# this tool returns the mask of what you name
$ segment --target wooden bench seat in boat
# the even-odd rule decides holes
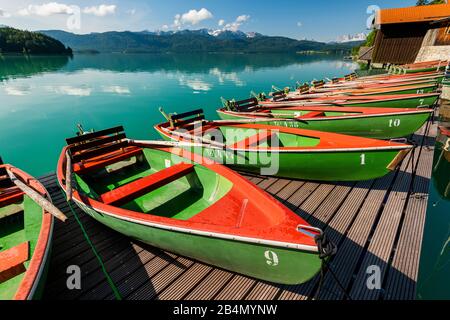
[[[14,187],[16,186],[5,189],[0,189],[0,207],[2,207],[21,201],[23,198],[24,193],[17,187]]]
[[[258,134],[248,137],[230,146],[232,148],[244,148],[256,146],[259,144],[270,140],[275,133],[269,130],[265,130],[258,132]]]
[[[5,218],[16,215],[22,213],[23,213],[23,206],[20,204],[9,204],[11,205],[4,206],[0,206],[0,220],[4,218]]]
[[[25,271],[25,268],[23,264],[25,262],[29,259],[29,242],[25,242],[21,244],[9,249],[0,252],[0,283],[4,282],[12,278]]]
[[[190,164],[180,163],[167,168],[150,175],[127,184],[108,192],[102,194],[99,200],[106,204],[118,206],[125,204],[141,196],[157,189],[189,174],[194,171],[194,165]]]

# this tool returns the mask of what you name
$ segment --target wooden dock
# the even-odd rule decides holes
[[[320,286],[320,276],[305,284],[293,286],[271,284],[226,271],[131,240],[102,225],[84,213],[74,204],[67,204],[53,174],[40,178],[51,194],[55,204],[69,216],[67,223],[55,222],[52,257],[44,299],[164,299],[209,300],[220,299],[255,300],[364,299],[368,300],[391,299],[414,299],[427,203],[428,189],[431,173],[435,135],[437,128],[436,124],[430,122],[410,138],[418,145],[405,159],[398,170],[380,179],[354,183],[322,183],[250,176],[245,176],[316,227],[322,228],[339,248],[330,265],[340,284],[337,283],[330,272],[325,273]],[[68,290],[66,283],[68,275],[66,271],[71,264],[81,267],[81,289]],[[366,284],[371,266],[380,269],[381,289],[369,289]]]

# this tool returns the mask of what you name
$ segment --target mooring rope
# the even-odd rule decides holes
[[[91,249],[99,263],[101,267],[103,273],[109,285],[113,292],[116,299],[118,300],[122,300],[122,298],[114,282],[107,271],[102,259],[98,253],[94,245],[90,239],[81,221],[73,208],[71,204],[71,202],[68,202],[69,207],[72,213],[82,232],[85,239],[91,248]],[[65,198],[67,196],[66,195],[61,189],[61,193],[62,193]]]
[[[345,296],[348,300],[352,300],[350,295],[347,293],[345,288],[339,280],[337,276],[333,271],[330,265],[327,260],[328,258],[332,259],[336,255],[337,251],[337,247],[330,241],[328,239],[325,234],[321,234],[315,238],[318,247],[319,253],[319,257],[322,263],[321,265],[320,276],[318,287],[316,291],[315,298],[318,298],[322,288],[325,276],[327,271],[329,271],[333,279],[341,290]]]

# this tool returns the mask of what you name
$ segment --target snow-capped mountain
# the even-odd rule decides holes
[[[367,34],[363,33],[357,33],[359,34],[351,35],[343,35],[338,37],[336,41],[338,43],[342,43],[356,41],[365,41],[367,37]]]
[[[142,34],[149,34],[161,36],[166,36],[170,35],[179,34],[183,35],[184,34],[207,35],[215,37],[222,40],[229,39],[227,40],[236,39],[253,38],[263,36],[262,34],[255,32],[244,32],[239,30],[235,31],[220,29],[215,30],[213,29],[201,29],[195,30],[183,29],[185,30],[162,31],[164,30],[150,31],[146,30],[139,32]]]
[[[255,32],[244,32],[239,30],[235,31],[219,29],[215,30],[208,30],[208,34],[215,37],[222,39],[233,39],[250,38],[254,38],[260,36],[262,36],[262,34]]]

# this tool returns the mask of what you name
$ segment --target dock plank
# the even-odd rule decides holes
[[[404,161],[384,207],[374,233],[371,239],[363,261],[360,267],[350,294],[353,299],[366,300],[378,300],[383,291],[381,287],[373,289],[366,285],[369,275],[369,268],[377,267],[381,279],[383,280],[389,268],[389,260],[394,249],[395,239],[401,224],[408,197],[417,160],[420,153],[424,138],[424,136],[413,137],[420,147],[409,154],[407,161]]]
[[[388,273],[387,285],[383,299],[407,300],[414,299],[416,295],[416,288],[415,283],[418,276],[418,269],[425,222],[429,186],[431,174],[431,170],[433,163],[434,147],[423,147],[419,158],[416,172],[414,178],[412,193],[405,211],[405,218],[393,260]],[[423,145],[434,144],[434,137],[428,135]]]

